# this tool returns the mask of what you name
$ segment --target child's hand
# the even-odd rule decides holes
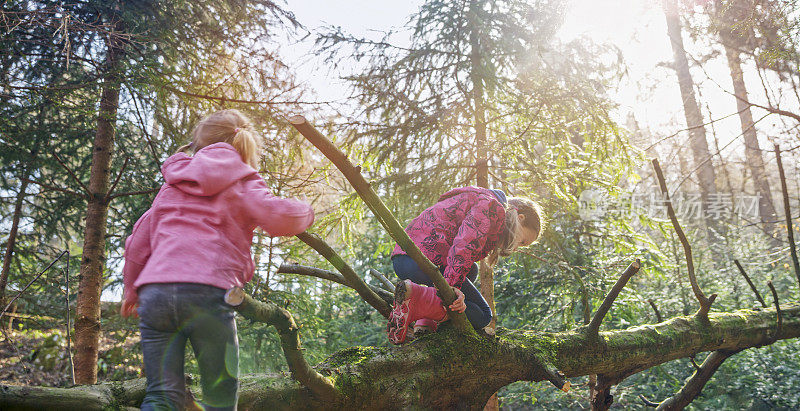
[[[459,288],[452,288],[456,295],[456,300],[449,306],[449,310],[461,313],[465,312],[466,306],[465,301],[465,297],[463,293]]]
[[[120,314],[124,317],[129,317],[131,316],[138,317],[137,306],[138,308],[138,301],[123,300],[121,306],[120,310]]]

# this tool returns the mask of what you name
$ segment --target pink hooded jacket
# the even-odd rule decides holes
[[[137,287],[151,283],[201,283],[224,289],[245,284],[254,275],[254,265],[250,250],[254,228],[261,227],[269,236],[291,236],[302,232],[313,223],[314,213],[310,205],[300,201],[275,197],[255,170],[241,160],[240,154],[228,143],[215,143],[201,149],[193,157],[179,152],[166,160],[161,169],[165,181],[151,207],[139,218],[126,242],[123,275],[125,299],[132,302],[137,300]]]
[[[441,196],[437,202],[411,221],[405,230],[411,239],[431,262],[440,267],[445,266],[443,275],[450,286],[460,288],[473,263],[479,261],[495,248],[504,227],[506,214],[504,206],[492,190],[478,187],[464,187],[451,190]],[[397,244],[391,255],[406,254]]]

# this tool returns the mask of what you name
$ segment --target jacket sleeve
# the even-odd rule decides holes
[[[151,254],[150,230],[152,209],[148,209],[139,219],[135,224],[131,235],[126,239],[124,256],[123,277],[124,290],[123,297],[125,300],[136,301],[138,298],[134,283],[138,277],[148,260]]]
[[[505,209],[495,200],[481,199],[469,209],[458,230],[447,256],[444,277],[448,284],[456,288],[460,288],[465,278],[475,262],[479,261],[488,255],[489,251],[486,247],[489,235],[499,232],[503,227],[505,216]]]
[[[280,198],[272,195],[264,180],[259,177],[245,182],[245,189],[244,208],[255,224],[263,229],[270,236],[292,236],[303,232],[314,222],[314,211],[310,205],[300,200]]]

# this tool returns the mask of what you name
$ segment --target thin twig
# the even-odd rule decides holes
[[[159,191],[160,187],[156,188],[153,188],[145,190],[134,191],[118,193],[110,196],[109,199],[114,199],[119,197],[128,196],[140,195],[153,193]]]
[[[0,312],[0,319],[6,313],[8,309],[27,289],[45,273],[60,259],[66,254],[68,253],[68,250],[64,250],[53,260],[52,260],[48,266],[34,277],[26,286],[22,288],[16,296],[5,306],[2,312]]]
[[[772,294],[776,310],[777,320],[777,324],[775,334],[772,341],[777,341],[782,331],[782,312],[780,307],[778,298],[777,293],[771,281],[768,281],[767,284]]]
[[[66,164],[54,151],[52,153],[56,160],[68,173],[79,185],[82,188],[86,194],[86,196],[90,196],[93,194],[89,189]]]
[[[798,283],[799,288],[800,286],[800,264],[794,239],[793,228],[788,191],[784,169],[782,163],[781,155],[779,145],[775,143],[774,147],[780,179],[783,197],[783,201],[789,247],[794,269]]]
[[[57,191],[66,193],[76,197],[88,199],[88,196],[68,189],[54,186],[34,180],[29,179],[24,177],[20,179],[26,181],[29,183],[35,184],[39,186],[53,191]]]
[[[739,259],[734,259],[734,262],[742,276],[744,277],[749,286],[756,296],[757,300],[758,300],[764,309],[767,305],[758,291],[738,260]]]
[[[109,189],[106,196],[106,202],[110,201],[113,197],[112,198],[112,194],[121,178],[130,159],[130,157],[126,156],[119,172],[115,180]]]

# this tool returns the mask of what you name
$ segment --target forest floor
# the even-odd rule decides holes
[[[72,385],[64,325],[49,328],[47,319],[40,319],[29,317],[20,321],[15,319],[10,331],[7,327],[0,337],[0,384],[21,385],[63,387]],[[132,321],[122,320],[118,316],[110,320],[103,319],[98,362],[98,381],[121,380],[141,377],[141,354],[138,329]],[[75,351],[74,336],[71,336],[73,356]]]

